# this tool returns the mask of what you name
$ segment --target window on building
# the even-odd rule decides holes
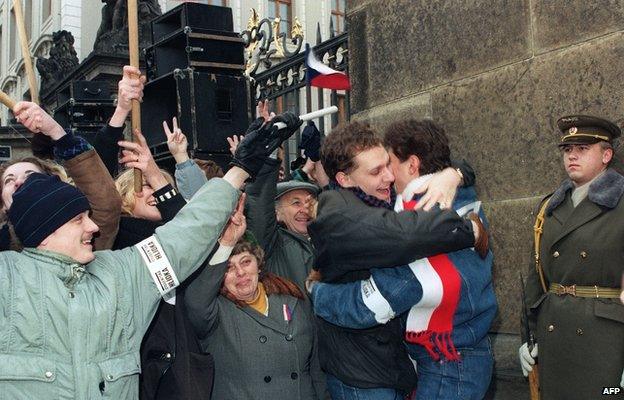
[[[51,15],[52,11],[52,0],[41,0],[42,8],[42,23],[48,20],[48,19]]]
[[[332,0],[332,5],[331,16],[333,24],[334,32],[337,34],[344,32],[345,28],[345,13],[346,7],[345,0]]]
[[[9,30],[9,63],[14,62],[16,55],[16,47],[19,40],[17,33],[16,22],[15,14],[12,8],[10,13]]]
[[[272,20],[279,17],[280,19],[280,32],[286,33],[288,37],[290,35],[292,19],[292,8],[293,0],[269,0],[268,4],[269,6],[268,13],[268,17]]]

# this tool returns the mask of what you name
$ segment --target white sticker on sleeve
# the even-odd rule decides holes
[[[165,295],[178,286],[179,286],[179,282],[171,265],[162,247],[154,236],[148,238],[135,245],[148,268],[153,279],[162,297],[168,297]]]
[[[389,303],[379,291],[372,276],[369,279],[361,281],[361,293],[362,299],[367,308],[375,314],[375,320],[379,323],[384,324],[391,320],[396,315]]]

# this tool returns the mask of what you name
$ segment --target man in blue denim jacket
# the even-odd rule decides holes
[[[492,371],[493,359],[487,333],[497,310],[497,306],[491,280],[492,253],[488,252],[483,259],[471,248],[414,261],[408,265],[382,269],[372,269],[370,279],[344,284],[312,283],[311,294],[316,314],[331,323],[348,328],[360,329],[386,323],[399,314],[407,332],[405,336],[411,358],[417,363],[419,380],[416,395],[417,399],[482,399],[489,385]],[[386,131],[385,144],[389,152],[397,190],[403,193],[397,197],[395,211],[413,208],[417,201],[412,199],[415,190],[430,179],[431,174],[448,166],[450,162],[450,151],[444,131],[429,121],[408,120],[394,124]],[[473,212],[485,219],[473,187],[460,188],[452,206],[460,216]]]

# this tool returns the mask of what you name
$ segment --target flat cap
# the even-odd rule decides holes
[[[572,115],[560,118],[557,122],[557,125],[563,135],[558,146],[564,146],[570,144],[592,144],[604,141],[611,143],[613,140],[621,135],[621,130],[617,125],[610,121],[602,118],[585,115]]]
[[[310,183],[293,180],[277,183],[277,191],[276,195],[275,200],[277,200],[285,194],[292,191],[297,190],[305,190],[311,193],[312,195],[317,196],[320,190],[318,186]]]

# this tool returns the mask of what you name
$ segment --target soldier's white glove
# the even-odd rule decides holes
[[[621,380],[620,385],[623,389],[624,387],[624,371],[623,371]]]
[[[532,367],[535,363],[535,359],[538,355],[538,346],[536,343],[530,353],[526,341],[519,349],[519,356],[523,374],[526,378],[531,370],[532,372]]]

